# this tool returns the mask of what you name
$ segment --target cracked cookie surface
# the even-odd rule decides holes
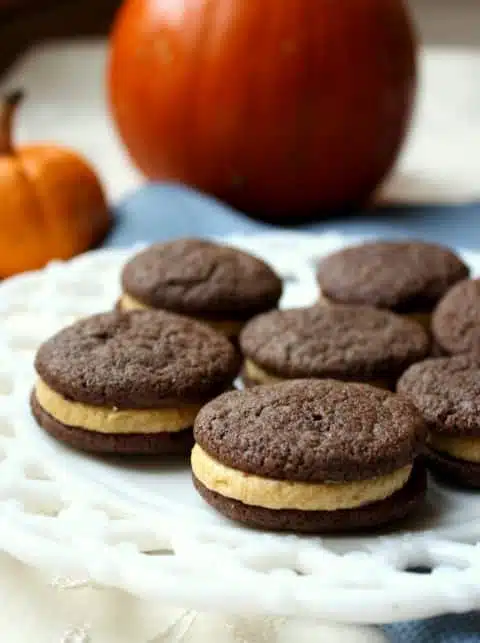
[[[305,482],[343,482],[367,479],[386,474],[413,462],[424,439],[425,425],[420,415],[410,402],[394,394],[367,385],[343,383],[331,380],[294,380],[271,386],[260,386],[249,390],[225,393],[206,405],[197,416],[194,427],[194,437],[199,446],[209,455],[228,466],[243,472],[274,479]]]
[[[480,279],[464,280],[452,288],[439,303],[433,315],[432,328],[435,339],[441,350],[448,354],[458,354],[473,353],[477,355],[480,362]]]
[[[233,319],[245,319],[276,306],[282,294],[282,282],[272,269],[263,261],[237,249],[197,239],[182,239],[169,243],[153,245],[131,259],[124,268],[122,274],[122,286],[124,291],[139,301],[153,308],[160,308],[198,317],[227,317]]]
[[[399,381],[397,388],[399,392],[409,398],[422,414],[431,429],[437,433],[449,436],[469,436],[480,437],[480,364],[470,356],[459,356],[451,358],[430,359],[414,365],[406,371]]]
[[[270,373],[285,378],[328,377],[350,380],[363,380],[381,378],[394,379],[414,362],[424,359],[429,354],[429,337],[419,324],[388,312],[369,307],[319,304],[310,308],[281,311],[272,311],[251,320],[240,334],[240,345],[245,356]]]
[[[227,389],[238,372],[239,360],[235,350],[228,340],[208,327],[185,317],[161,311],[141,311],[127,313],[115,312],[96,315],[82,320],[62,330],[44,343],[38,350],[35,361],[35,367],[40,378],[54,390],[70,400],[98,406],[115,407],[120,409],[153,408],[171,405],[172,401],[193,402],[209,399]]]
[[[404,313],[430,310],[453,284],[469,276],[469,269],[463,261],[449,249],[438,245],[415,241],[400,242],[376,241],[346,248],[325,258],[318,264],[317,273],[318,282],[324,295],[338,303],[362,304],[389,309]]]

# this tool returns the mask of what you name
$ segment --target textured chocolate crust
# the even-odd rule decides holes
[[[154,245],[139,254],[127,263],[122,272],[122,285],[125,292],[150,306],[195,316],[217,318],[246,319],[253,315],[270,309],[276,306],[282,294],[282,281],[268,265],[259,259],[233,248],[197,239],[182,239],[167,243]]]
[[[480,437],[480,362],[476,363],[475,359],[469,356],[458,356],[450,358],[429,359],[414,365],[403,374],[398,383],[397,388],[398,392],[409,399],[423,416],[430,430],[443,435],[463,437]]]
[[[430,348],[430,342],[426,332],[420,325],[390,312],[364,306],[333,305],[329,306],[319,304],[309,308],[277,311],[273,311],[256,317],[247,324],[240,336],[240,345],[243,353],[260,367],[273,374],[284,378],[329,377],[345,380],[361,381],[384,378],[394,380],[411,364],[428,357]]]
[[[193,447],[193,434],[191,429],[173,433],[143,434],[139,433],[135,434],[114,435],[95,432],[65,425],[58,421],[43,409],[36,398],[33,392],[30,399],[32,412],[39,425],[53,437],[77,449],[93,453],[136,455],[188,455]]]
[[[39,348],[35,361],[35,367],[40,377],[54,390],[68,399],[92,405],[132,409],[137,408],[158,408],[167,400],[203,402],[220,393],[230,386],[240,367],[240,358],[228,340],[205,325],[184,317],[161,311],[139,311],[130,313],[115,312],[96,315],[80,321],[56,334]]]
[[[447,482],[462,486],[476,489],[480,489],[480,464],[476,463],[472,463],[451,457],[447,454],[441,453],[433,449],[427,447],[425,459],[428,467],[436,477]]]
[[[318,265],[317,278],[323,293],[333,301],[354,304],[364,304],[404,312],[430,311],[451,286],[469,276],[469,268],[448,248],[416,241],[400,242],[385,242],[371,242],[347,248],[323,259]]]
[[[195,439],[204,450],[221,463],[241,471],[273,479],[311,482],[363,480],[386,474],[411,463],[419,451],[425,435],[425,424],[411,403],[392,393],[361,384],[347,384],[332,380],[292,380],[271,386],[260,386],[246,390],[226,393],[206,405],[198,414],[194,426]]]
[[[221,495],[208,489],[193,475],[193,481],[197,490],[207,503],[228,518],[254,528],[302,533],[327,533],[366,530],[378,527],[404,518],[420,505],[424,498],[426,487],[426,475],[423,466],[416,464],[408,481],[404,487],[387,499],[354,509],[331,511],[274,510],[244,504]]]
[[[458,354],[473,353],[477,355],[480,361],[480,279],[463,281],[452,288],[439,303],[433,315],[432,322],[432,330],[436,341],[446,354]]]

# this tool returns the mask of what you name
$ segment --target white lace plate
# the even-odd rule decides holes
[[[350,623],[381,623],[480,608],[480,497],[475,493],[456,491],[431,483],[423,517],[405,525],[402,531],[390,530],[374,536],[325,538],[261,533],[231,524],[205,505],[192,488],[188,467],[160,464],[153,459],[101,459],[77,453],[52,440],[37,427],[29,412],[28,398],[34,379],[32,359],[38,344],[61,327],[82,316],[111,308],[119,292],[118,273],[131,251],[100,250],[2,283],[0,292],[0,546],[24,562],[48,570],[52,575],[96,585],[122,588],[141,597],[154,597],[186,608],[226,612],[315,617]],[[317,297],[312,269],[315,258],[345,244],[343,237],[282,234],[232,238],[228,241],[266,258],[285,277],[287,285],[283,305],[292,307],[311,303]],[[466,256],[476,273],[480,273],[480,255]],[[429,567],[430,573],[409,570]]]

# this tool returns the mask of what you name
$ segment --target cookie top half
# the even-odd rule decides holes
[[[451,286],[469,276],[469,269],[455,253],[444,247],[417,241],[399,242],[380,241],[366,243],[344,249],[325,258],[318,264],[317,275],[318,281],[324,295],[336,302],[354,304],[364,304],[405,313],[430,310],[447,291]]]
[[[436,341],[443,351],[450,354],[474,353],[480,357],[480,279],[474,279],[463,281],[453,287],[440,302],[434,312],[432,320],[432,330]]]
[[[282,294],[282,281],[264,261],[236,249],[197,239],[182,239],[173,242],[151,246],[131,259],[124,268],[122,275],[122,285],[125,292],[151,307],[165,309],[189,315],[246,318],[276,306]]]
[[[458,356],[451,358],[430,359],[414,365],[406,371],[398,382],[397,389],[399,393],[408,397],[421,413],[428,424],[430,429],[438,433],[453,436],[467,436],[480,437],[480,363],[468,356]]]
[[[414,362],[426,358],[429,350],[429,339],[423,328],[418,324],[387,311],[364,306],[330,305],[317,305],[309,308],[275,311],[258,316],[249,322],[241,333],[240,344],[245,356],[270,373],[287,378],[326,377],[361,380],[394,375],[398,374]]]
[[[332,380],[293,380],[287,382],[223,394],[205,406],[198,415],[194,427],[194,435],[197,442],[209,455],[227,466],[255,475],[282,480],[313,482],[362,480],[388,474],[412,462],[424,437],[425,427],[421,417],[410,402],[392,393],[363,384],[347,384]]]
[[[115,312],[96,315],[79,321],[56,334],[39,348],[34,362],[39,377],[52,389],[70,400],[87,404],[127,409],[160,407],[172,400],[202,402],[225,390],[236,376],[239,365],[235,350],[228,340],[205,325],[184,317],[160,311],[140,311],[127,313]]]

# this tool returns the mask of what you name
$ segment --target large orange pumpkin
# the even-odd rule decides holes
[[[270,217],[295,216],[346,208],[365,201],[391,168],[402,144],[412,110],[415,85],[415,48],[411,25],[402,0],[126,0],[120,11],[112,33],[109,79],[112,110],[118,129],[135,163],[149,178],[179,181],[214,195],[240,209]]]

